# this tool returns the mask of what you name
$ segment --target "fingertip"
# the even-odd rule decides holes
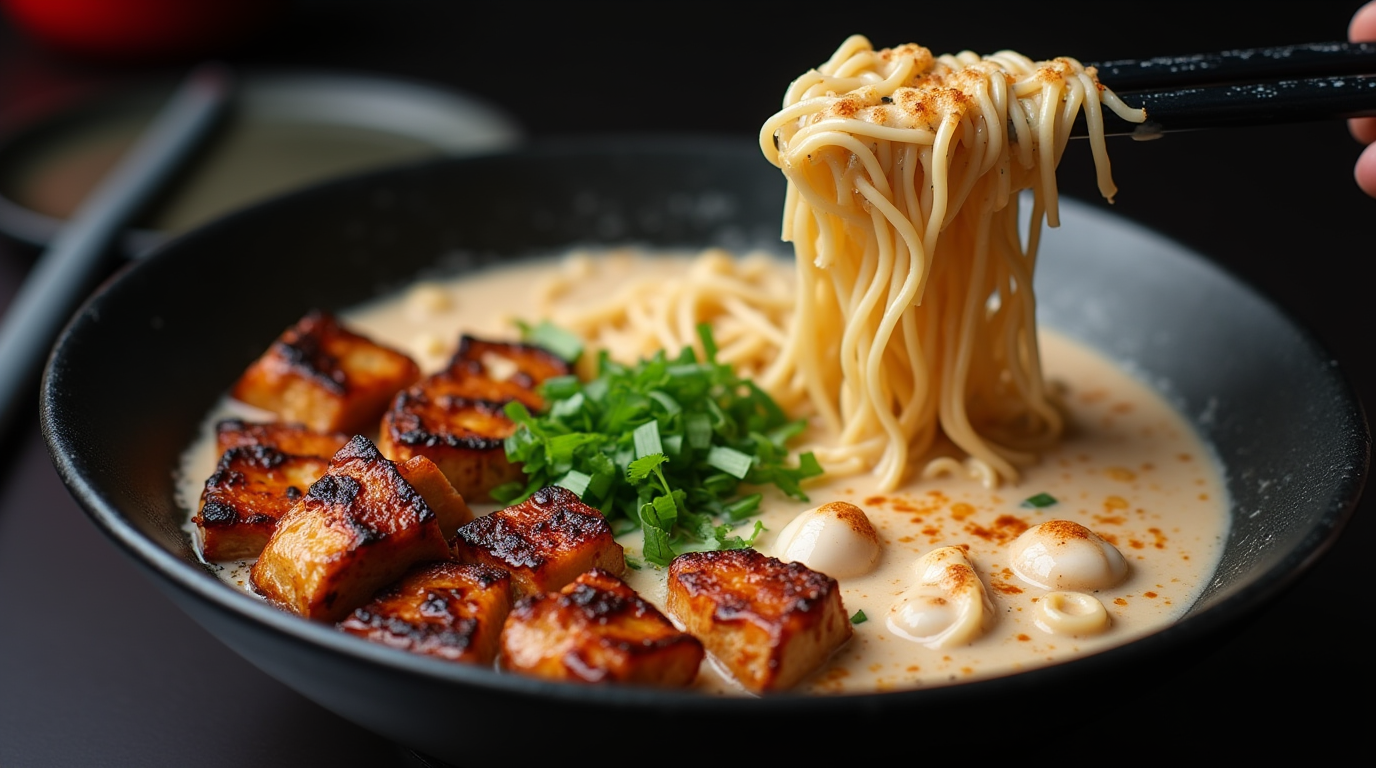
[[[1376,144],[1370,144],[1362,152],[1355,165],[1354,174],[1357,185],[1369,196],[1376,198]]]
[[[1370,0],[1355,12],[1349,24],[1348,39],[1352,42],[1371,42],[1376,41],[1376,0]]]
[[[1348,120],[1348,125],[1350,133],[1356,140],[1364,144],[1370,144],[1376,141],[1376,118],[1357,118]]]

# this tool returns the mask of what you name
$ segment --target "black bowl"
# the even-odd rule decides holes
[[[957,736],[986,734],[998,707],[1024,701],[1047,713],[1102,700],[1106,675],[1145,677],[1199,651],[1279,593],[1326,550],[1355,506],[1369,465],[1370,437],[1360,406],[1327,354],[1277,308],[1207,261],[1150,232],[1066,200],[1062,228],[1048,233],[1039,272],[1041,321],[1120,361],[1160,390],[1189,417],[1223,463],[1233,506],[1232,529],[1217,574],[1183,621],[1152,635],[1090,657],[1002,678],[932,689],[838,697],[721,698],[629,688],[558,685],[405,654],[287,614],[228,587],[198,563],[182,527],[186,514],[175,501],[173,470],[205,414],[248,363],[284,328],[313,306],[342,310],[417,278],[593,243],[783,248],[778,238],[783,179],[748,143],[687,138],[585,141],[399,168],[321,186],[250,208],[180,237],[107,283],[67,327],[53,352],[42,387],[42,426],[63,481],[99,527],[134,558],[175,602],[231,648],[324,707],[426,755],[464,765],[511,759],[560,764],[616,762],[601,739],[614,738],[629,762],[699,763],[704,750],[738,759],[809,764],[818,756],[816,739],[778,736],[801,729],[922,728],[945,734],[924,756],[965,754]]]

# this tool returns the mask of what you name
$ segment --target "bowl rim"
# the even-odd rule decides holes
[[[170,588],[232,618],[264,626],[279,637],[392,672],[481,689],[571,703],[610,705],[630,709],[645,707],[727,715],[766,711],[784,714],[836,711],[837,707],[944,706],[956,700],[982,698],[991,690],[1036,689],[1091,677],[1098,671],[1121,668],[1134,657],[1139,663],[1166,658],[1195,639],[1221,638],[1299,578],[1332,547],[1360,501],[1370,464],[1371,436],[1364,409],[1350,380],[1335,364],[1326,370],[1344,399],[1345,419],[1352,423],[1350,454],[1356,470],[1345,473],[1319,520],[1298,545],[1250,582],[1218,602],[1167,627],[1095,653],[1015,673],[955,683],[900,690],[817,695],[792,692],[737,697],[624,685],[592,686],[554,682],[426,657],[339,632],[333,626],[292,615],[230,587],[203,567],[167,550],[141,532],[126,514],[106,500],[84,474],[79,447],[63,427],[62,399],[51,373],[67,356],[71,339],[82,333],[124,279],[177,257],[184,245],[252,219],[258,210],[288,206],[345,185],[374,184],[399,178],[415,167],[503,162],[506,158],[553,157],[594,153],[690,153],[736,151],[756,145],[730,137],[653,135],[563,137],[473,156],[430,160],[333,179],[241,209],[177,237],[125,268],[91,295],[63,329],[45,367],[40,396],[41,428],[50,456],[63,483],[97,527],[142,567],[163,590]],[[1273,300],[1205,256],[1125,218],[1114,216],[1122,225],[1161,239],[1261,300],[1295,330],[1312,355],[1332,359],[1310,331]],[[1063,208],[1088,207],[1074,198],[1062,197]]]

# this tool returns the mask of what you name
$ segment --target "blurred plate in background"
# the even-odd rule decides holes
[[[520,141],[522,131],[512,119],[494,107],[468,95],[414,82],[351,73],[243,73],[238,93],[225,122],[205,151],[166,195],[146,212],[121,245],[129,256],[141,254],[165,240],[239,207],[337,176],[435,157],[470,154],[510,147]],[[71,107],[23,126],[0,143],[0,232],[37,247],[46,245],[87,194],[133,143],[168,97],[174,83],[143,86]]]

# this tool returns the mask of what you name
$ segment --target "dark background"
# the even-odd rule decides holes
[[[916,41],[938,52],[1011,48],[1037,58],[1071,54],[1084,62],[1342,39],[1357,2],[1045,4],[968,3],[964,12],[939,4],[870,5],[853,2],[814,12],[783,4],[521,4],[485,5],[395,1],[280,3],[248,36],[197,52],[240,66],[298,67],[387,74],[449,86],[487,99],[511,112],[533,140],[572,134],[705,132],[753,137],[793,77],[822,62],[850,33],[865,33],[878,47]],[[319,708],[251,667],[178,612],[82,515],[51,469],[34,416],[0,443],[0,765],[226,765],[416,765],[419,758]],[[1256,620],[1167,680],[1142,681],[1127,670],[1081,713],[1041,713],[1026,702],[994,702],[971,717],[989,719],[991,744],[1031,739],[1060,744],[1065,763],[1373,764],[1373,612],[1365,585],[1371,575],[1373,494],[1369,493],[1333,549]],[[1376,249],[1376,202],[1362,194],[1351,178],[1359,147],[1339,121],[1175,134],[1154,142],[1111,141],[1110,152],[1120,192],[1114,210],[1207,255],[1271,298],[1318,338],[1349,377],[1368,410],[1376,400],[1371,334],[1376,310],[1366,278]],[[13,125],[96,88],[183,70],[194,55],[143,60],[80,57],[41,45],[0,16],[0,128]],[[1075,145],[1061,167],[1062,192],[1099,203],[1087,145]],[[33,248],[0,239],[0,308],[37,254]],[[915,739],[910,733],[836,737],[863,756]],[[1073,746],[1084,734],[1096,749],[1076,758]],[[1009,727],[1026,713],[1028,726]]]

